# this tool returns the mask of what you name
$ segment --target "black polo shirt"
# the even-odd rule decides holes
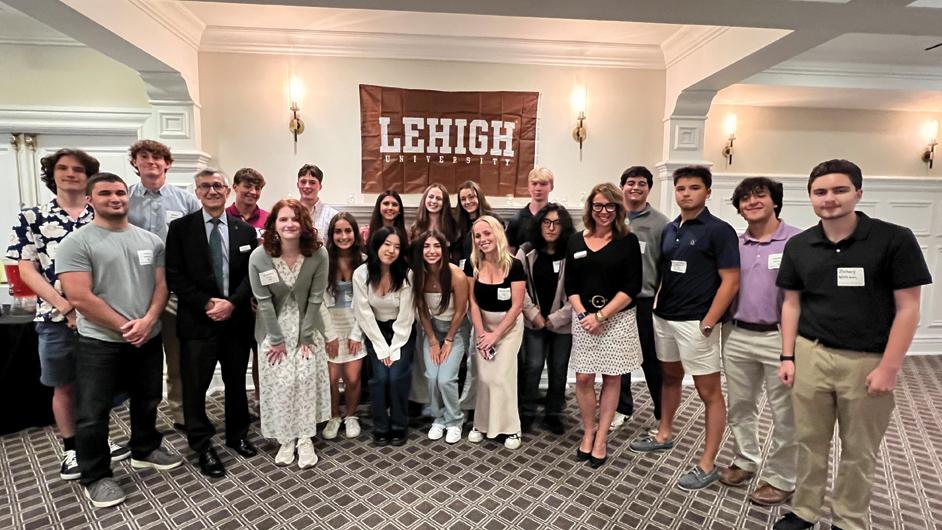
[[[698,321],[703,319],[708,312],[721,282],[719,269],[740,269],[739,243],[738,236],[732,226],[711,214],[705,207],[698,216],[681,224],[680,216],[665,226],[662,232],[660,270],[661,284],[654,313],[663,319],[675,321]]]
[[[508,224],[506,232],[508,245],[515,248],[519,248],[525,242],[529,240],[531,227],[534,217],[530,210],[529,203],[513,216]]]
[[[800,313],[798,333],[809,340],[817,340],[828,347],[880,354],[884,352],[896,310],[894,291],[931,283],[932,279],[917,241],[910,229],[869,217],[857,211],[858,225],[851,236],[837,243],[828,240],[820,223],[792,238],[786,245],[776,283],[782,289],[800,291]]]

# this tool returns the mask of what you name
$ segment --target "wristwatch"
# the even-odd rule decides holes
[[[793,362],[795,361],[795,356],[793,355],[790,356],[780,355],[780,362],[790,361]]]
[[[577,314],[577,319],[580,321],[584,319],[587,315],[588,314],[584,311],[581,312]]]

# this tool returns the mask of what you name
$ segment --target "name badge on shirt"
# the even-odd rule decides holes
[[[279,282],[279,278],[276,269],[272,269],[265,271],[259,273],[259,277],[260,283],[264,286],[272,285]]]
[[[353,293],[349,291],[346,291],[342,293],[342,297],[343,301],[347,303],[351,303],[353,298]]]
[[[153,250],[137,250],[139,265],[144,266],[151,265],[153,262]]]
[[[507,287],[499,287],[497,290],[497,299],[501,301],[506,301],[511,299],[511,288]]]
[[[553,267],[554,273],[558,274],[560,271],[562,260],[554,260],[553,263]]]
[[[642,255],[645,254],[646,248],[646,242],[643,241],[639,241],[640,251]]]
[[[773,269],[779,269],[781,262],[783,254],[781,253],[774,254],[770,254],[768,257],[768,269],[772,270]]]
[[[861,287],[865,286],[865,279],[864,268],[860,267],[837,267],[837,285],[844,287]]]
[[[240,254],[241,253],[245,253],[251,251],[251,246],[249,245],[243,245],[239,247]]]
[[[463,258],[459,260],[459,268],[463,270],[465,267],[465,266],[467,259],[465,258]]]
[[[586,257],[587,255],[587,251],[583,250],[584,251],[580,251],[573,254],[573,259],[581,259]]]
[[[673,272],[683,274],[687,271],[687,262],[679,260],[671,260],[671,266],[670,270]]]
[[[261,228],[257,228],[255,229],[256,231],[257,239],[262,239],[264,235],[265,230]]]
[[[174,220],[181,218],[183,216],[183,212],[170,210],[166,210],[166,219],[167,223],[169,223]]]

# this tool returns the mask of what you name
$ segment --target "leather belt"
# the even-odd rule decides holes
[[[778,324],[774,324],[752,323],[734,319],[730,322],[735,326],[745,330],[756,332],[767,332],[778,331]]]

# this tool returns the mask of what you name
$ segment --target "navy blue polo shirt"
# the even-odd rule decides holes
[[[884,352],[896,311],[894,291],[932,283],[932,279],[917,240],[910,229],[869,217],[861,212],[856,212],[858,220],[855,230],[848,238],[836,243],[828,240],[820,223],[790,239],[785,248],[776,282],[779,288],[800,292],[799,335],[833,348],[880,354]]]
[[[698,216],[681,224],[681,217],[667,224],[662,231],[660,268],[661,284],[654,313],[665,320],[680,321],[698,321],[703,319],[708,312],[721,282],[719,269],[740,269],[739,238],[732,226],[711,214],[705,207]]]

